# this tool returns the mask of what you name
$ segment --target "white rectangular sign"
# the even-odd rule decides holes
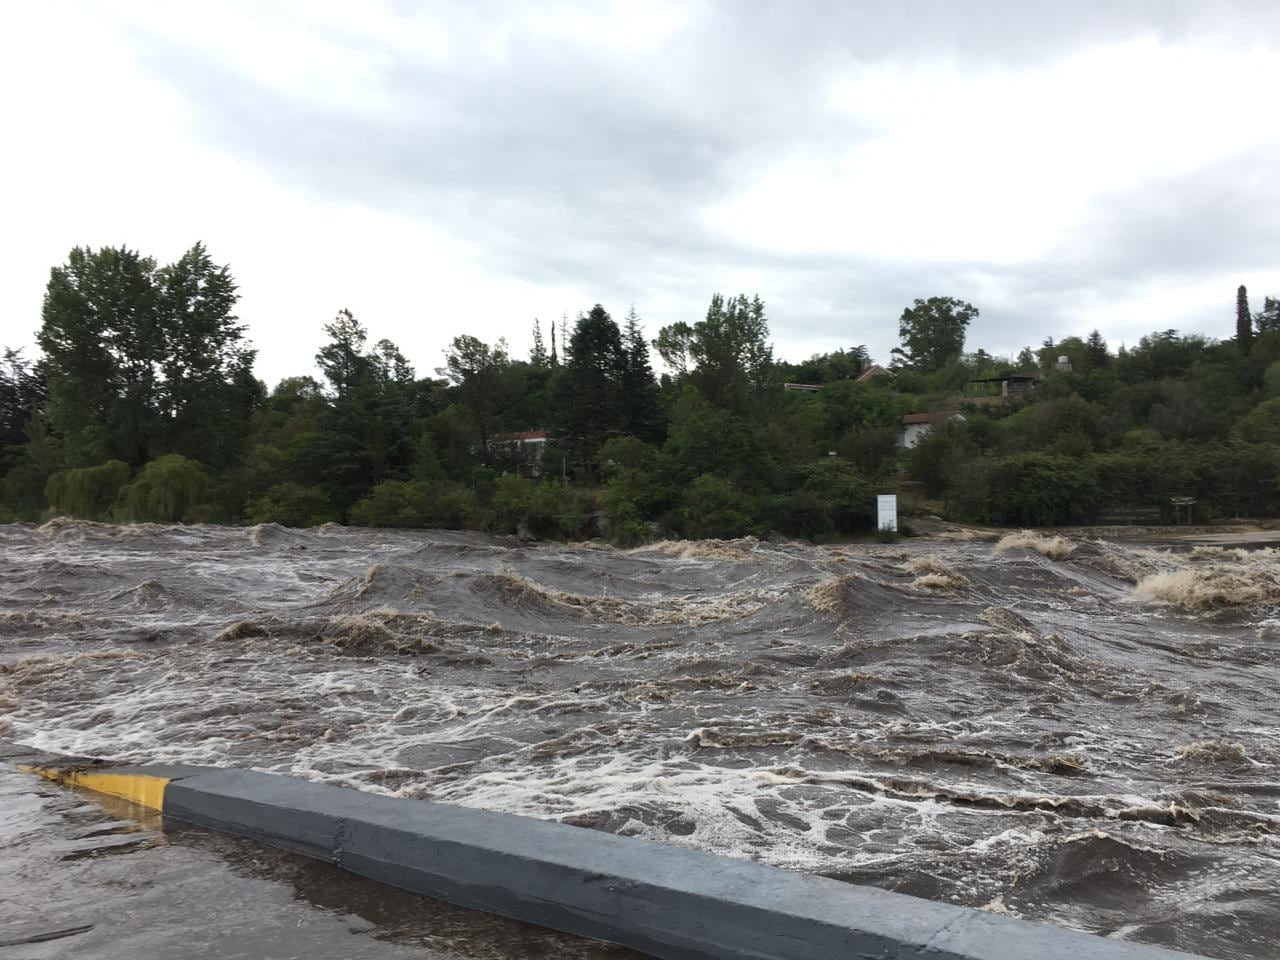
[[[898,527],[897,500],[897,495],[878,495],[877,500],[878,515],[877,524],[878,530],[887,530],[897,531]]]

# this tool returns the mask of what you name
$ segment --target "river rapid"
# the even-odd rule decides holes
[[[101,525],[57,519],[42,526],[0,525],[0,736],[42,749],[107,758],[251,767],[387,794],[511,812],[733,856],[1098,933],[1228,958],[1274,958],[1280,931],[1280,551],[1208,547],[1180,550],[1080,538],[1034,536],[830,547],[753,541],[668,542],[629,551],[593,544],[528,545],[468,532]]]

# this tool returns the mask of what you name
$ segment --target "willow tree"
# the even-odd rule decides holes
[[[146,464],[134,480],[121,488],[114,509],[115,518],[130,522],[147,522],[171,523],[183,520],[211,520],[213,511],[208,502],[212,490],[210,480],[200,463],[177,454],[166,454]]]
[[[90,520],[110,520],[119,494],[128,481],[131,472],[128,464],[118,460],[110,460],[91,467],[73,468],[56,472],[50,476],[45,488],[45,496],[50,507],[61,515]]]

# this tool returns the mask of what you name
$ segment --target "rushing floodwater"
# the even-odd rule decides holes
[[[693,847],[1081,929],[1231,958],[1273,958],[1280,935],[1280,557],[1275,550],[1175,552],[1083,540],[927,543],[832,548],[749,542],[664,544],[626,552],[596,545],[527,546],[468,533],[101,525],[56,521],[0,529],[0,734],[43,749],[116,758],[249,766],[383,793],[502,810]]]

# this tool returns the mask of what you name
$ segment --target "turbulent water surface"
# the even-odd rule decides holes
[[[1181,551],[1067,538],[832,547],[748,542],[666,543],[627,552],[593,544],[528,546],[475,534],[322,529],[117,526],[58,521],[0,529],[0,733],[43,749],[116,758],[246,766],[395,795],[501,810],[692,847],[1080,929],[1230,958],[1272,958],[1280,931],[1280,620],[1280,556],[1274,549]]]

